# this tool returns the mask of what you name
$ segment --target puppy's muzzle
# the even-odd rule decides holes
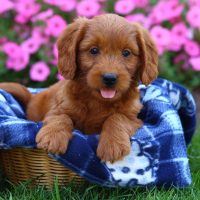
[[[115,85],[117,81],[117,75],[114,73],[106,73],[102,75],[102,80],[104,84],[108,87],[111,87]]]

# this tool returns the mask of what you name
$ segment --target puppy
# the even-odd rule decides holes
[[[158,72],[157,68],[158,56],[155,45],[148,32],[137,23],[130,23],[123,18],[114,14],[105,14],[92,18],[94,19],[79,18],[67,27],[62,33],[58,39],[57,44],[59,56],[58,57],[58,68],[65,80],[59,82],[39,94],[31,95],[26,88],[21,85],[14,83],[4,83],[0,84],[0,88],[4,89],[11,93],[17,98],[26,106],[27,118],[34,121],[43,121],[43,126],[36,137],[37,147],[53,153],[65,153],[69,142],[72,137],[72,131],[74,128],[79,129],[87,134],[97,133],[101,133],[99,143],[97,149],[97,155],[101,160],[113,162],[121,159],[130,152],[130,138],[143,123],[137,117],[142,107],[139,97],[140,96],[137,87],[139,81],[147,85],[157,77]]]

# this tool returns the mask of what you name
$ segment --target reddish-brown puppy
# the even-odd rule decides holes
[[[72,132],[73,128],[79,129],[87,134],[97,133],[101,133],[97,151],[97,155],[101,160],[113,162],[122,158],[130,152],[130,138],[143,123],[136,117],[142,108],[139,98],[139,93],[137,86],[139,81],[147,85],[157,77],[157,65],[158,57],[156,48],[148,32],[139,25],[135,23],[129,23],[122,17],[112,14],[106,14],[90,19],[80,18],[71,24],[66,28],[58,39],[57,43],[59,55],[58,62],[58,68],[60,72],[66,80],[61,81],[51,87],[45,91],[36,95],[32,95],[19,85],[10,83],[0,84],[0,87],[10,92],[23,101],[26,105],[28,119],[36,121],[43,121],[44,125],[37,135],[36,140],[38,147],[54,153],[65,153],[68,143],[72,136]]]

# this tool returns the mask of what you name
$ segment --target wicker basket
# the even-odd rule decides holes
[[[42,185],[51,188],[56,178],[60,186],[68,184],[72,181],[76,184],[80,184],[84,182],[84,179],[79,176],[65,167],[55,160],[49,157],[48,157],[47,153],[41,150],[35,149],[29,149],[17,148],[10,150],[0,150],[0,157],[3,171],[7,178],[13,183],[18,183],[24,181],[30,180],[35,185]]]

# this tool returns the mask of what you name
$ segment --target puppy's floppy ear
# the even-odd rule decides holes
[[[139,78],[142,83],[146,85],[150,84],[156,78],[158,74],[158,54],[157,49],[150,35],[147,30],[145,30],[142,26],[137,23],[133,23],[134,29],[136,32],[136,38],[139,48],[140,59],[138,68],[138,72]]]
[[[77,62],[76,64],[77,58],[76,59],[79,43],[83,37],[88,19],[84,18],[78,18],[63,31],[59,37],[57,41],[58,53],[58,69],[61,75],[66,79],[74,79],[77,69]]]

